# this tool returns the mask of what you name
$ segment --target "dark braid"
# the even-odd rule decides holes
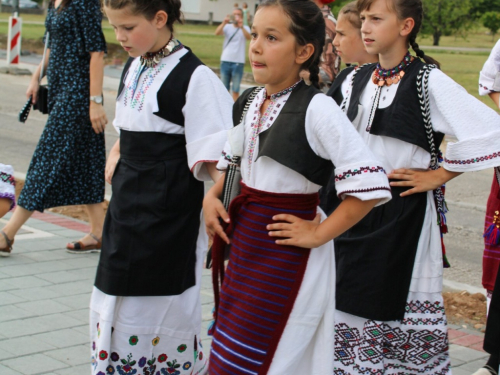
[[[143,15],[146,19],[151,20],[154,18],[158,11],[164,10],[168,15],[167,26],[173,33],[173,24],[176,22],[183,23],[183,16],[181,10],[181,0],[104,0],[104,5],[112,9],[122,9],[126,7],[129,7],[132,13],[136,15]]]
[[[320,59],[320,54],[316,59],[316,60],[312,62],[309,68],[309,72],[310,74],[309,79],[312,85],[317,88],[320,89],[319,77],[319,73],[320,69],[319,67],[321,58]]]
[[[433,64],[440,68],[440,63],[436,60],[429,56],[425,54],[423,50],[421,50],[417,42],[416,41],[416,34],[411,33],[409,40],[409,43],[412,48],[415,52],[418,57],[422,59],[427,63],[429,64]]]
[[[414,20],[415,24],[413,29],[409,36],[408,43],[415,52],[417,56],[429,64],[434,64],[440,68],[440,63],[431,57],[425,54],[420,48],[416,40],[418,34],[422,25],[423,17],[423,7],[422,0],[392,0],[390,5],[397,15],[400,20],[411,18]],[[370,8],[375,0],[358,0],[357,6],[359,12]]]
[[[303,46],[311,43],[314,47],[314,53],[307,61],[302,64],[301,69],[310,71],[310,80],[313,86],[319,88],[319,67],[321,56],[325,43],[325,32],[326,28],[323,14],[316,4],[310,0],[264,0],[258,8],[269,6],[280,6],[284,12],[290,19],[290,32],[294,35],[298,45]]]
[[[414,34],[412,35],[411,35],[409,39],[409,43],[412,48],[416,53],[417,56],[423,59],[425,58],[425,54],[423,50],[420,49],[418,44],[416,41],[416,35]]]

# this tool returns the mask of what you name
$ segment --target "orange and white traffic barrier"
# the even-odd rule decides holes
[[[19,64],[21,48],[21,32],[22,20],[17,13],[13,13],[15,14],[9,18],[8,40],[7,49],[7,62],[10,64]]]

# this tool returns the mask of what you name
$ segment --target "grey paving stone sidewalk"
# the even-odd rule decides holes
[[[16,238],[13,254],[8,258],[0,258],[0,375],[39,374],[77,375],[90,373],[90,352],[88,328],[89,304],[99,254],[76,255],[67,253],[65,249],[67,242],[80,238],[83,232],[65,228],[39,219],[30,219]],[[209,347],[211,341],[205,334],[210,320],[213,296],[211,288],[210,272],[206,269],[203,276],[202,302],[203,306],[203,342],[205,347]],[[10,214],[0,220],[0,228],[10,216]]]
[[[99,254],[77,255],[66,253],[65,244],[82,236],[82,232],[64,227],[59,224],[31,218],[16,238],[13,255],[8,258],[0,258],[0,375],[50,375],[77,375],[90,373],[90,353],[88,329],[89,301]],[[462,375],[471,374],[484,364],[487,354],[459,344],[451,343],[450,348],[454,375]],[[204,347],[208,347],[211,340],[205,335],[212,316],[213,298],[210,271],[204,270],[201,295],[203,317],[202,332]],[[459,327],[451,327],[457,336],[467,337],[480,334],[474,331],[466,331]],[[69,218],[58,217],[57,221],[82,223]],[[0,220],[0,227],[9,218],[10,214]]]

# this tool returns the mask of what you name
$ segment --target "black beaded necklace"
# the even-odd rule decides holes
[[[301,79],[294,84],[293,85],[278,92],[270,95],[266,95],[266,100],[274,100],[291,92],[301,81]]]

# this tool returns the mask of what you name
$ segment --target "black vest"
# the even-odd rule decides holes
[[[341,88],[342,84],[346,78],[355,68],[353,67],[349,67],[344,69],[338,74],[327,93],[327,95],[333,98],[336,103],[340,106],[342,103],[344,99]]]
[[[333,170],[333,165],[331,161],[319,157],[311,148],[307,140],[305,126],[306,111],[312,98],[321,91],[311,86],[307,86],[304,82],[300,82],[294,89],[279,115],[270,128],[259,134],[259,150],[258,157],[266,156],[291,169],[302,175],[310,181],[321,186],[326,185]],[[233,121],[235,125],[239,123],[245,104],[254,88],[250,88],[241,95],[233,106]]]
[[[157,98],[159,111],[154,114],[168,121],[180,126],[184,126],[184,117],[182,110],[185,104],[186,95],[190,80],[193,73],[197,67],[204,64],[189,50],[180,60],[176,67],[170,73],[158,91]],[[128,74],[131,63],[134,61],[134,58],[129,58],[123,70],[118,92],[118,98],[124,87],[124,81]]]
[[[417,59],[405,70],[405,77],[400,81],[394,101],[388,107],[381,109],[377,109],[370,131],[370,134],[394,138],[420,147],[430,153],[430,149],[422,115],[416,82],[418,74],[424,64],[421,60]],[[355,76],[347,115],[351,122],[356,118],[358,111],[358,107],[361,95],[376,68],[376,64],[374,63],[359,69]],[[435,145],[441,144],[444,134],[434,132]]]

